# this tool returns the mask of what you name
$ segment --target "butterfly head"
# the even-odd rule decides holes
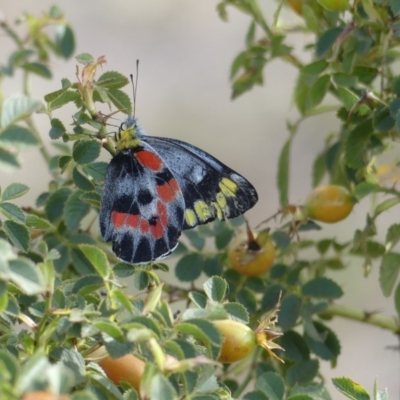
[[[141,139],[142,134],[143,136],[143,131],[136,118],[132,116],[128,116],[128,118],[121,125],[118,131],[115,136],[116,147],[116,151],[119,152],[127,149],[134,148],[140,145]]]

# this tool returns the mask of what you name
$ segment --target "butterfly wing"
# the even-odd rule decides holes
[[[185,212],[183,229],[190,229],[197,225],[209,222],[217,218],[222,220],[239,216],[255,205],[258,199],[257,191],[245,178],[234,171],[209,154],[198,148],[185,142],[169,138],[146,136],[141,138],[152,146],[162,157],[176,179],[183,194],[185,205]]]
[[[142,141],[139,146],[123,150],[112,159],[108,167],[102,198],[100,214],[100,229],[104,241],[113,241],[113,251],[122,260],[136,264],[149,262],[167,256],[176,247],[183,223],[184,209],[184,199],[178,183],[172,173],[154,149]]]

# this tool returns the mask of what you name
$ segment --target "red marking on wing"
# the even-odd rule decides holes
[[[150,232],[152,236],[156,239],[163,237],[164,231],[164,229],[160,222],[161,221],[157,221],[155,225],[151,225],[150,228]]]
[[[179,186],[176,180],[174,179],[170,179],[170,181],[165,183],[161,185],[156,186],[156,189],[159,196],[163,201],[168,202],[172,201],[176,196],[178,191],[179,191]]]
[[[137,214],[128,214],[128,217],[126,221],[126,225],[130,226],[128,227],[136,228],[139,226],[140,220],[140,216]]]
[[[167,226],[168,222],[168,213],[166,208],[164,204],[160,201],[158,201],[157,204],[157,210],[159,215],[160,221],[160,222],[163,226]]]
[[[135,155],[139,162],[145,167],[150,169],[154,171],[159,171],[163,168],[163,163],[161,159],[155,154],[151,152],[146,150],[141,150],[143,151],[136,152]]]
[[[140,222],[140,229],[142,233],[147,233],[149,230],[149,225],[150,227],[149,222],[145,219],[141,219]]]
[[[139,225],[140,220],[140,216],[138,214],[120,213],[122,212],[113,211],[111,217],[113,223],[116,229],[121,228],[125,226],[125,225],[132,228],[137,228]]]
[[[113,225],[114,223],[115,228],[119,228],[123,227],[124,224],[126,219],[127,214],[115,211],[113,211],[111,217]]]

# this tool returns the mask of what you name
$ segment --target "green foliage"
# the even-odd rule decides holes
[[[316,1],[301,1],[302,30],[313,32],[305,49],[311,62],[303,63],[288,43],[286,26],[278,23],[284,2],[279,3],[271,25],[256,0],[223,0],[216,6],[221,19],[227,20],[230,6],[250,17],[244,50],[236,56],[231,65],[232,99],[264,83],[263,72],[276,58],[289,63],[299,71],[292,98],[299,113],[298,121],[286,121],[289,135],[278,158],[277,189],[281,209],[275,216],[283,220],[246,238],[241,264],[262,260],[264,240],[269,234],[277,251],[272,269],[255,276],[241,275],[230,267],[229,256],[237,245],[233,237],[245,231],[242,217],[226,222],[216,222],[183,232],[183,239],[173,255],[177,287],[161,281],[158,272],[169,272],[169,266],[157,262],[146,265],[132,265],[118,261],[108,245],[98,238],[97,221],[107,164],[97,159],[104,149],[115,155],[114,143],[106,123],[109,117],[98,110],[101,104],[130,115],[133,103],[123,89],[130,81],[118,71],[98,72],[106,60],[86,53],[77,56],[78,74],[73,72],[40,103],[27,91],[30,76],[52,80],[51,58],[71,58],[75,48],[74,32],[56,6],[40,18],[26,14],[26,39],[21,40],[11,25],[3,22],[1,27],[17,47],[0,68],[1,81],[21,71],[24,83],[23,94],[0,100],[0,170],[13,171],[21,166],[21,152],[39,148],[51,175],[47,191],[39,195],[35,207],[19,207],[29,189],[25,183],[14,183],[0,190],[0,398],[18,399],[25,394],[40,390],[69,395],[71,399],[222,399],[331,400],[320,374],[320,359],[335,364],[341,353],[340,338],[329,326],[329,319],[338,315],[356,319],[399,333],[398,320],[386,316],[354,317],[356,310],[336,304],[344,289],[324,274],[332,268],[340,273],[358,257],[368,275],[373,259],[380,264],[379,282],[384,296],[392,296],[400,317],[399,251],[400,224],[394,222],[388,229],[383,243],[376,236],[381,214],[392,210],[400,201],[398,164],[380,166],[380,156],[395,146],[400,132],[400,81],[393,68],[398,61],[399,27],[394,18],[400,14],[397,1],[360,1],[345,14],[327,11]],[[355,203],[367,197],[374,199],[363,228],[355,230],[353,239],[344,243],[324,235],[323,225],[309,220],[302,206],[290,204],[291,151],[303,120],[335,111],[340,127],[327,133],[324,148],[316,155],[311,172],[314,187],[325,181],[350,188]],[[221,365],[218,361],[225,339],[213,321],[227,319],[252,327],[257,338],[250,356],[232,365]],[[99,349],[116,359],[132,353],[145,363],[140,389],[131,382],[116,382],[108,378],[99,363]],[[51,158],[35,125],[35,112],[45,113],[49,119],[49,136],[53,140],[58,153]],[[333,385],[350,399],[370,399],[364,388],[347,378],[334,378]],[[58,119],[58,110],[69,104],[77,109],[68,121]],[[374,389],[374,399],[387,399],[387,392]],[[133,283],[133,295],[126,292],[124,278]],[[305,232],[315,230],[318,240],[306,239]],[[47,33],[47,26],[54,26],[54,36]],[[184,309],[173,311],[178,300]],[[236,372],[245,374],[239,380]]]

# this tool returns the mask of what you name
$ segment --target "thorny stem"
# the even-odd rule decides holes
[[[389,330],[398,335],[400,335],[400,328],[399,321],[395,317],[391,317],[371,312],[364,311],[336,304],[332,304],[328,309],[323,312],[324,315],[333,316],[339,316],[348,319],[363,322],[372,325],[377,326],[384,329]]]

